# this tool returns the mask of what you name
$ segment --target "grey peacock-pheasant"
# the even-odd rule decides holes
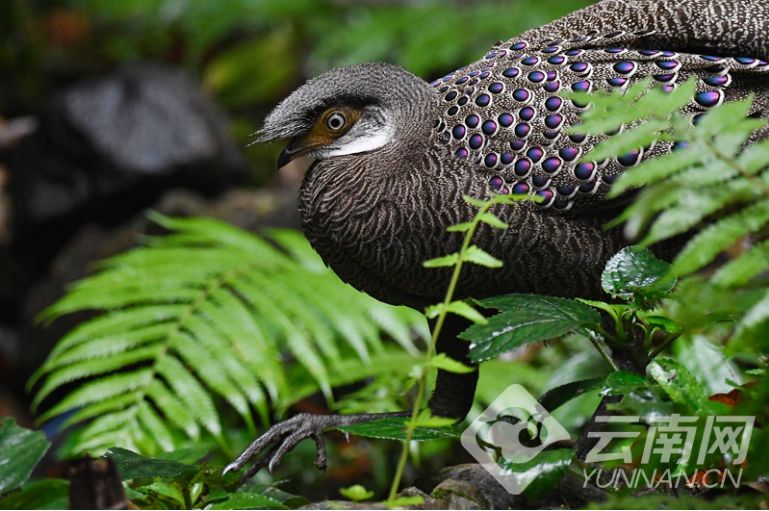
[[[483,198],[495,193],[537,194],[540,203],[522,202],[495,211],[510,226],[505,232],[485,227],[478,232],[476,243],[505,263],[500,270],[471,265],[461,278],[458,295],[478,297],[514,292],[587,297],[600,297],[599,275],[607,259],[627,243],[620,231],[601,227],[617,213],[617,205],[603,200],[615,177],[641,161],[677,149],[666,142],[607,161],[577,163],[600,139],[566,134],[585,106],[564,97],[562,92],[621,89],[650,76],[653,85],[669,90],[691,78],[697,78],[697,91],[687,109],[695,123],[697,115],[726,101],[755,95],[753,115],[764,116],[769,106],[769,3],[765,0],[606,0],[495,46],[481,59],[430,84],[394,65],[375,63],[335,69],[307,82],[277,106],[266,120],[258,140],[290,139],[279,160],[279,167],[303,155],[309,164],[300,193],[300,208],[304,231],[317,251],[342,279],[383,301],[421,307],[442,299],[449,274],[422,267],[422,261],[458,250],[462,236],[445,231],[449,225],[470,220],[475,211],[461,199],[463,194]],[[266,466],[271,470],[284,454],[305,438],[314,438],[318,447],[317,466],[326,465],[323,430],[382,417],[376,414],[347,416],[301,414],[272,427],[226,469],[240,469],[252,458],[261,454],[247,474]],[[435,415],[463,418],[472,404],[478,372],[460,375],[440,372],[429,406]],[[437,349],[466,362],[466,343],[456,338],[466,325],[456,318],[444,328]]]

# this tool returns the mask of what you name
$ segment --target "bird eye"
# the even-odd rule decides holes
[[[326,117],[326,125],[330,131],[338,131],[344,128],[347,123],[347,119],[344,114],[338,111],[335,111]]]

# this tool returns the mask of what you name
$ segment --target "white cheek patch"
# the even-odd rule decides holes
[[[390,126],[365,127],[361,126],[362,130],[354,128],[337,141],[330,147],[323,151],[323,157],[329,157],[346,155],[360,153],[374,150],[384,146],[392,140],[394,133],[394,128]]]

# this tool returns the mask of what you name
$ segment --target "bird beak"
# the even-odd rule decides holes
[[[307,171],[313,162],[315,158],[305,157],[309,152],[318,147],[318,144],[308,144],[304,138],[297,138],[291,140],[278,157],[277,163],[278,173],[289,168],[289,172],[298,172],[300,175]]]
[[[302,154],[303,154],[304,147],[302,147],[301,140],[302,139],[294,138],[287,145],[283,150],[278,157],[277,164],[278,169],[282,168],[288,164],[294,159]]]
[[[290,141],[278,157],[277,166],[280,169],[295,159],[308,153],[327,142],[325,141],[316,141],[308,140],[309,137],[297,137],[290,140]]]

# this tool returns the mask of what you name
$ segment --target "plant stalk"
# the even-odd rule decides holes
[[[481,216],[489,210],[493,205],[499,202],[493,199],[483,204],[475,215],[466,233],[458,255],[458,259],[453,271],[443,302],[443,306],[438,315],[427,350],[424,361],[426,365],[435,355],[437,342],[448,312],[448,308],[452,301],[464,262],[464,258],[470,246]],[[427,385],[427,372],[423,365],[423,371],[419,378],[417,393],[412,407],[411,414],[406,430],[406,437],[403,442],[402,450],[388,496],[388,501],[394,500],[401,482],[404,470],[408,459],[409,449],[416,426],[416,420],[419,414]]]

